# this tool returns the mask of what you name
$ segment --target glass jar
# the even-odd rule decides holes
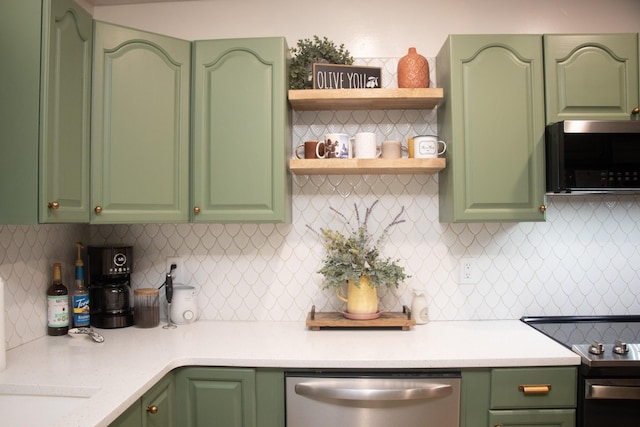
[[[159,323],[159,290],[154,288],[142,288],[134,290],[134,323],[137,327],[144,328],[149,328],[157,326]]]

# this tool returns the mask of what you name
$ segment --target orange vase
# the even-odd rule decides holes
[[[397,75],[399,88],[429,88],[429,67],[427,59],[423,56],[418,54],[415,47],[409,47],[408,54],[401,58],[398,63]]]

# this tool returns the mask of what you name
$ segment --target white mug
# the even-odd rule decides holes
[[[421,135],[413,137],[414,150],[414,154],[415,158],[436,158],[445,152],[447,147],[446,142],[438,140],[437,136],[431,135]],[[442,145],[442,149],[440,151],[438,148],[439,143]]]
[[[325,135],[325,158],[353,158],[351,140],[348,134],[338,133],[331,133]]]
[[[372,132],[360,132],[355,135],[353,148],[355,153],[354,157],[359,158],[376,158],[380,156],[380,151],[377,146],[377,141],[376,134]]]

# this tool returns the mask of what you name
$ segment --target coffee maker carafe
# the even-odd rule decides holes
[[[133,326],[133,310],[131,297],[130,278],[133,266],[133,249],[129,246],[89,246],[87,250],[87,261],[89,274],[87,283],[90,293],[90,322],[92,326],[99,328],[117,328]]]

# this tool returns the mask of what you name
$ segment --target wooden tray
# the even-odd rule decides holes
[[[409,330],[411,326],[416,325],[416,321],[412,317],[411,312],[407,306],[403,306],[403,312],[382,312],[379,318],[368,320],[356,320],[348,319],[340,312],[316,312],[313,305],[312,309],[308,315],[306,321],[306,325],[312,330],[317,331],[324,328],[398,328],[404,331]]]

